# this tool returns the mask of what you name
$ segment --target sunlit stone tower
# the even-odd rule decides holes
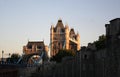
[[[78,32],[76,35],[73,28],[71,29],[70,30],[68,25],[66,25],[64,26],[61,19],[59,19],[55,27],[54,26],[54,25],[51,26],[50,31],[50,55],[53,56],[57,54],[60,49],[66,49],[75,51],[80,50],[80,36]]]

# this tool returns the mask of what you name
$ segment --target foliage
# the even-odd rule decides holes
[[[56,55],[51,58],[51,61],[61,62],[63,60],[61,59],[67,56],[75,56],[75,52],[70,50],[60,50]]]
[[[96,41],[94,43],[97,49],[98,50],[106,48],[106,36],[104,35],[99,36],[99,39]]]
[[[7,62],[14,63],[16,63],[20,57],[20,55],[16,53],[14,53],[10,56],[12,57],[7,58]]]

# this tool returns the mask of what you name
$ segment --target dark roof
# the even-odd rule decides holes
[[[56,27],[57,29],[57,27],[64,28],[64,26],[61,19],[59,19],[57,24]]]
[[[120,22],[120,18],[116,18],[110,21],[111,22],[117,20],[119,20]]]
[[[107,27],[111,24],[105,24],[105,27]]]
[[[28,41],[28,44],[26,45],[34,45],[32,44],[40,45],[44,45],[44,41]]]
[[[71,27],[70,34],[75,34],[73,27],[72,29]]]

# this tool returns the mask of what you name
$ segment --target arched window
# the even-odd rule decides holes
[[[32,45],[28,45],[27,47],[28,49],[32,49]]]

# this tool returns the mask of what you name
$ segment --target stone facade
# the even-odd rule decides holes
[[[78,34],[79,33],[75,34],[74,29],[70,29],[69,31],[69,26],[67,25],[64,26],[61,19],[59,20],[58,21],[58,22],[55,28],[52,24],[50,31],[50,47],[51,45],[50,50],[50,55],[52,56],[56,55],[56,52],[57,54],[59,50],[62,49],[67,49],[74,50],[75,51],[80,50],[80,35]]]
[[[27,54],[40,53],[41,51],[45,51],[47,49],[44,43],[44,41],[28,41],[28,44],[25,46],[23,46],[23,52],[26,56]],[[46,48],[46,49],[45,50],[45,48]]]
[[[120,18],[117,18],[112,20],[111,19],[110,24],[107,24],[105,25],[106,29],[106,48],[98,50],[95,50],[97,49],[93,46],[95,45],[90,44],[86,47],[81,47],[80,54],[79,53],[80,57],[80,74],[81,76],[79,77],[120,77],[120,51],[119,53],[120,49]]]
[[[51,64],[53,66],[49,66],[46,70],[46,68],[41,71],[38,71],[35,77],[36,77],[40,74],[41,77],[120,77],[120,45],[120,18],[118,18],[111,20],[110,23],[105,25],[106,29],[106,48],[100,49],[98,51],[94,43],[89,43],[87,47],[81,47],[81,49],[80,51],[76,51],[76,56],[74,57],[67,57],[63,58],[62,62],[58,64],[59,63]],[[43,65],[41,68],[42,69]],[[50,65],[49,63],[48,65]],[[45,72],[43,72],[44,70]],[[42,71],[43,73],[41,73]],[[51,69],[48,69],[49,68]]]
[[[44,41],[28,41],[28,44],[25,46],[23,46],[23,52],[24,54],[22,60],[23,58],[23,63],[27,63],[26,62],[30,65],[34,64],[37,60],[37,63],[39,61],[40,62],[40,56],[42,56],[42,60],[41,61],[43,60],[47,60],[48,58],[48,46],[45,46]]]
[[[105,77],[120,77],[120,72],[119,74],[120,70],[120,18],[118,18],[111,20],[110,23],[111,24],[107,24],[105,25],[106,29],[107,45],[107,49],[105,62],[106,68],[105,67],[106,72]]]
[[[12,65],[7,65],[3,64],[5,65],[1,64],[3,65],[0,64],[0,77],[19,77],[18,73],[19,71],[17,67],[18,66]]]
[[[89,45],[86,47],[81,47],[80,54],[79,52],[80,60],[79,58],[80,62],[80,77],[104,77],[105,73],[105,57],[106,49],[97,50],[93,47],[95,46],[93,45],[89,47]]]

